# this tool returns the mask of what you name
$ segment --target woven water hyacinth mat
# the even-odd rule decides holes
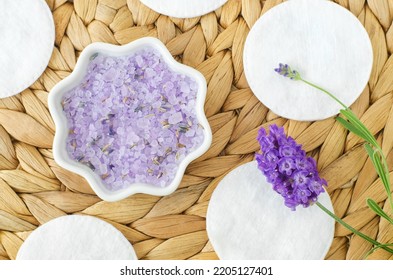
[[[204,16],[183,20],[160,15],[135,0],[46,0],[53,13],[56,29],[55,48],[47,70],[31,87],[20,94],[0,101],[0,259],[15,259],[18,249],[31,232],[40,225],[57,217],[76,213],[98,217],[110,223],[120,230],[133,245],[139,259],[218,259],[207,237],[205,216],[211,194],[224,175],[237,166],[252,160],[259,147],[255,140],[258,129],[274,123],[281,126],[317,161],[321,176],[329,182],[328,189],[336,214],[356,229],[383,243],[393,243],[393,226],[368,209],[365,199],[370,196],[386,211],[393,215],[388,205],[384,189],[359,139],[347,131],[332,118],[315,122],[300,122],[284,119],[269,111],[251,92],[244,75],[242,59],[244,43],[249,30],[261,15],[283,1],[279,0],[230,0],[221,8]],[[47,104],[48,93],[54,85],[71,73],[81,51],[92,42],[98,41],[121,45],[146,36],[158,37],[177,60],[198,70],[206,77],[208,88],[205,110],[213,133],[213,144],[208,152],[189,165],[179,189],[169,196],[161,197],[137,194],[115,203],[101,201],[81,177],[61,168],[54,162],[51,148],[55,129]],[[374,65],[368,85],[351,108],[379,140],[393,171],[393,23],[393,0],[337,0],[336,2],[351,11],[365,27],[371,39],[374,53]],[[373,246],[340,225],[336,225],[334,241],[325,259],[362,259]],[[368,256],[369,259],[393,259],[392,255],[383,250],[377,250]]]

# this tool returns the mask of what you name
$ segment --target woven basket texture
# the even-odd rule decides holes
[[[80,214],[98,217],[110,223],[120,230],[133,245],[139,259],[218,259],[207,237],[205,218],[210,196],[221,179],[235,167],[252,160],[259,146],[255,140],[258,129],[274,123],[284,127],[287,133],[303,145],[304,149],[317,160],[321,174],[329,183],[328,189],[336,214],[355,228],[383,243],[393,243],[393,226],[366,207],[366,198],[372,198],[393,217],[385,191],[358,137],[348,132],[332,118],[316,122],[299,122],[285,119],[274,114],[258,101],[249,88],[243,70],[242,55],[246,36],[257,19],[282,0],[229,0],[222,8],[201,17],[186,19],[177,19],[158,14],[136,0],[46,0],[53,13],[56,29],[55,47],[48,68],[30,88],[15,96],[0,100],[0,259],[15,259],[19,247],[34,229],[51,219],[64,215]],[[115,203],[100,201],[83,178],[59,167],[54,161],[51,149],[55,127],[48,110],[47,97],[53,86],[71,73],[81,51],[90,43],[98,41],[121,45],[146,36],[158,37],[176,59],[199,70],[206,78],[208,87],[205,110],[213,132],[213,143],[209,151],[189,166],[178,190],[165,198],[139,194]],[[392,172],[393,166],[393,55],[393,0],[336,0],[337,3],[350,10],[365,27],[371,39],[374,55],[373,69],[368,85],[352,108],[380,142]],[[362,259],[373,246],[337,223],[333,244],[325,259]],[[367,259],[393,259],[392,255],[383,250],[376,250]]]

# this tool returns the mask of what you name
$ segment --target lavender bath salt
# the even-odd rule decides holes
[[[114,191],[125,188],[134,183],[145,183],[160,187],[166,187],[173,181],[180,162],[191,152],[197,149],[203,143],[203,128],[198,122],[195,110],[198,86],[195,80],[183,74],[172,71],[158,52],[153,49],[145,49],[128,56],[114,57],[97,54],[92,57],[87,69],[87,74],[79,85],[65,94],[62,101],[63,109],[68,121],[69,133],[67,139],[67,152],[71,158],[87,166],[102,179],[108,189]]]

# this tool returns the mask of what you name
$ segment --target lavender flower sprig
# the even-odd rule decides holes
[[[347,129],[366,141],[365,146],[366,150],[372,161],[375,167],[377,172],[383,183],[386,191],[391,208],[393,209],[393,203],[390,186],[390,175],[386,159],[383,154],[382,149],[375,138],[372,134],[349,108],[342,102],[332,94],[320,87],[302,78],[300,74],[296,71],[292,71],[288,65],[279,63],[279,68],[274,70],[281,75],[289,77],[295,73],[294,80],[303,82],[322,91],[339,103],[344,109],[339,110],[346,119],[339,116],[335,119],[338,121]],[[376,202],[368,198],[367,202],[371,209],[380,208]],[[381,208],[378,212],[383,212]]]
[[[373,135],[365,126],[353,112],[350,108],[348,108],[345,104],[332,94],[326,90],[302,78],[299,72],[290,68],[291,67],[286,64],[279,63],[279,68],[274,69],[277,73],[285,77],[288,77],[293,80],[303,82],[325,93],[343,107],[340,111],[341,113],[346,119],[339,116],[335,119],[339,122],[347,129],[364,140],[365,140],[365,148],[385,188],[391,208],[393,209],[393,202],[390,185],[390,175],[386,159],[382,151],[382,149]],[[382,248],[391,253],[393,252],[388,246],[392,246],[392,244],[379,244],[374,240],[357,231],[340,219],[319,203],[315,202],[319,207],[338,222],[356,234],[377,246],[374,249]],[[393,224],[393,219],[386,213],[383,210],[375,201],[369,198],[367,201],[368,207],[381,217]]]
[[[381,248],[393,254],[393,249],[389,249],[390,244],[381,244],[370,237],[358,231],[346,223],[317,201],[319,194],[325,192],[323,186],[327,186],[327,182],[323,179],[319,177],[315,161],[312,157],[308,157],[300,145],[296,143],[294,139],[286,136],[282,127],[280,128],[275,125],[271,125],[269,129],[269,135],[263,127],[259,130],[257,139],[261,147],[261,153],[256,153],[256,160],[259,168],[267,178],[267,181],[273,185],[273,189],[283,197],[285,205],[294,211],[299,204],[304,207],[308,207],[315,204],[326,213],[338,222],[355,234],[375,245],[375,248]]]
[[[285,205],[294,211],[298,205],[302,205],[303,207],[307,207],[317,201],[318,195],[324,191],[323,186],[327,186],[327,182],[319,177],[315,160],[311,157],[307,156],[304,150],[302,150],[301,145],[297,144],[294,139],[285,135],[283,128],[272,125],[270,128],[270,136],[266,132],[262,127],[259,131],[257,139],[261,147],[261,153],[256,154],[256,159],[258,163],[258,168],[263,172],[267,179],[267,181],[273,185],[273,189],[283,197]]]
[[[348,109],[348,107],[342,102],[334,96],[334,95],[322,88],[303,79],[302,78],[299,72],[295,70],[292,70],[288,64],[284,64],[280,63],[279,68],[275,68],[274,71],[283,76],[286,77],[290,78],[291,80],[300,81],[301,81],[325,93],[341,105],[344,109]]]

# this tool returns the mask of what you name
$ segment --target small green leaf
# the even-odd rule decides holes
[[[380,149],[374,150],[367,142],[364,146],[378,174],[381,179],[382,182],[385,187],[386,191],[390,191],[390,185],[388,175],[385,168],[381,161],[382,157],[382,155],[379,150]]]
[[[371,146],[370,144],[366,143],[365,142],[364,146],[366,150],[366,151],[373,162],[373,156],[374,158],[375,151]],[[375,168],[375,165],[374,166]]]
[[[378,174],[381,178],[382,181],[382,179],[381,174],[382,176],[384,172],[383,168],[381,168],[382,165],[380,161],[380,158],[375,150],[367,143],[364,145],[367,152],[370,157],[371,160]]]
[[[381,179],[381,180],[388,195],[389,201],[391,201],[390,186],[390,175],[385,166],[381,161],[383,159],[383,155],[378,147],[375,151],[367,142],[364,146],[372,162],[377,173]]]
[[[393,219],[387,215],[387,213],[383,211],[383,209],[373,200],[369,198],[367,200],[367,204],[371,210],[372,210],[378,215],[384,218],[392,224],[393,224]]]
[[[357,128],[352,124],[344,119],[338,116],[337,118],[336,116],[336,120],[346,128],[346,129],[355,134],[361,138],[367,141],[367,135],[362,132],[362,131]]]
[[[345,109],[340,110],[341,113],[347,118],[350,123],[360,131],[362,132],[362,134],[366,137],[361,137],[365,140],[374,146],[377,146],[378,144],[376,140],[372,134],[359,119],[349,108],[344,110]]]
[[[365,254],[364,259],[365,259],[371,254],[375,251],[384,247],[389,247],[393,246],[393,243],[388,243],[386,244],[382,244],[378,245],[370,250]]]
[[[378,149],[374,154],[373,158],[372,159],[373,163],[378,174],[381,179],[389,197],[390,192],[390,188],[389,173],[384,167],[381,161],[381,155]]]

